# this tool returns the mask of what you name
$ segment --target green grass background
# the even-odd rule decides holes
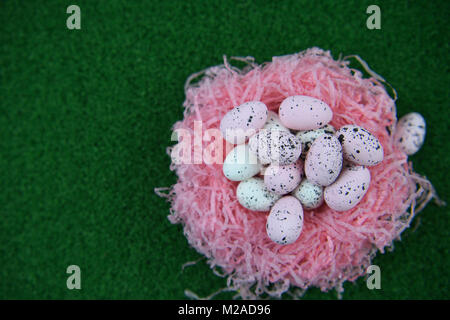
[[[171,225],[167,219],[169,205],[153,193],[154,187],[173,185],[177,177],[170,171],[165,149],[170,143],[171,124],[182,118],[183,86],[188,75],[210,66],[222,63],[222,56],[254,56],[258,63],[271,60],[272,56],[294,53],[315,46],[330,50],[333,56],[359,54],[378,73],[387,79],[398,91],[398,115],[416,110],[425,116],[428,126],[426,144],[412,159],[416,171],[428,177],[444,200],[449,200],[449,29],[450,3],[445,1],[121,1],[52,0],[48,1],[0,1],[0,182],[0,299],[182,299],[187,288],[203,297],[225,286],[225,280],[214,276],[204,260],[181,272],[181,264],[201,257],[187,243],[180,225]],[[344,299],[449,299],[449,209],[431,204],[414,220],[412,228],[404,233],[401,242],[395,242],[395,250],[374,258],[382,272],[382,290],[367,290],[364,278],[345,285]],[[80,265],[83,289],[70,291],[66,287],[66,267],[72,264]],[[368,30],[366,8],[371,4],[379,4],[382,15],[381,30]],[[72,3],[81,7],[81,30],[68,30],[66,9]],[[336,299],[336,292],[325,293],[313,288],[304,297],[308,299]],[[230,298],[232,294],[224,293],[217,298]]]

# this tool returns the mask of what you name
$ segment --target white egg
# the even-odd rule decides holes
[[[306,209],[314,209],[320,207],[323,203],[323,187],[319,185],[313,183],[306,179],[301,182],[301,183],[294,191],[292,194],[301,202],[302,206]]]
[[[277,113],[274,112],[269,110],[267,120],[263,128],[263,129],[270,130],[279,130],[289,132],[291,131],[288,128],[284,127],[279,118],[277,114]]]
[[[278,130],[265,130],[261,130],[250,138],[249,143],[250,150],[257,154],[258,158],[262,164],[276,163],[281,165],[285,165],[295,163],[298,159],[301,153],[301,144],[295,136],[289,132]]]
[[[303,209],[298,199],[292,196],[285,196],[274,204],[267,219],[266,230],[267,234],[271,240],[278,244],[285,245],[295,242],[300,236],[303,226]]]
[[[416,153],[422,146],[425,139],[426,131],[426,126],[425,119],[419,113],[413,112],[401,117],[397,124],[394,139],[396,145],[408,155],[412,155]]]
[[[236,191],[238,202],[244,207],[250,210],[255,211],[269,211],[274,204],[281,196],[268,190],[264,183],[263,179],[256,177],[251,178],[240,182],[238,186]]]
[[[230,180],[235,181],[241,181],[250,178],[259,173],[261,169],[261,165],[257,157],[249,148],[248,144],[241,144],[232,149],[225,159],[223,166],[223,172],[225,176]]]

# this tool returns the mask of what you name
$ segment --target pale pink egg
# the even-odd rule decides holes
[[[345,125],[338,130],[335,135],[342,144],[343,152],[343,158],[358,165],[371,166],[378,164],[383,160],[383,147],[377,138],[367,130],[361,127],[354,125]]]
[[[266,228],[267,234],[271,240],[278,244],[285,245],[295,242],[300,236],[303,226],[303,209],[298,199],[292,196],[284,196],[275,203],[271,210],[267,220]]]
[[[305,172],[307,179],[313,183],[323,186],[327,186],[333,183],[339,175],[342,168],[343,160],[341,145],[336,137],[330,134],[322,134],[314,140],[307,154],[305,162]]]
[[[406,115],[401,118],[398,122],[396,128],[394,140],[397,146],[402,150],[408,155],[412,155],[416,153],[422,146],[425,139],[426,131],[426,126],[425,119],[418,112],[414,112]]]
[[[272,164],[267,167],[264,173],[264,182],[266,186],[269,190],[278,194],[283,195],[288,193],[294,190],[300,183],[303,176],[303,161],[298,161],[297,163],[286,165],[282,165]]]
[[[309,96],[298,95],[294,96],[291,96],[283,100],[279,109],[279,117],[282,124],[289,129],[298,130],[306,130],[317,129],[324,126],[331,121],[333,113],[330,107],[322,101]]]
[[[327,205],[332,209],[338,211],[345,211],[354,208],[362,199],[368,190],[371,178],[370,175],[370,171],[366,168],[362,166],[348,166],[343,169],[341,174],[338,179],[324,190],[324,199]]]
[[[250,101],[234,108],[225,114],[220,123],[220,130],[225,140],[233,144],[241,144],[263,127],[266,122],[268,114],[268,110],[265,104],[259,101]]]

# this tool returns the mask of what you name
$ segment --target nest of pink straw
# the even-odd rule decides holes
[[[207,262],[215,272],[227,278],[227,290],[236,290],[236,297],[250,299],[266,296],[279,297],[286,291],[298,298],[310,287],[317,287],[324,291],[335,289],[340,293],[346,280],[353,281],[364,274],[376,253],[392,247],[393,243],[410,224],[413,218],[435,195],[432,185],[426,178],[414,173],[406,154],[395,147],[393,137],[397,119],[394,99],[389,96],[380,77],[370,70],[362,60],[358,59],[373,77],[365,79],[360,71],[350,68],[347,59],[334,60],[328,52],[315,47],[300,53],[272,58],[272,62],[256,65],[251,57],[235,59],[246,62],[246,67],[241,70],[231,66],[226,59],[223,65],[211,67],[190,77],[185,85],[184,119],[175,123],[173,130],[181,128],[194,132],[194,121],[202,121],[202,129],[219,128],[221,119],[230,109],[247,101],[263,101],[270,110],[277,112],[280,103],[288,96],[305,95],[320,99],[330,106],[333,112],[332,126],[338,128],[347,124],[354,124],[366,128],[378,138],[384,148],[384,160],[378,165],[369,168],[372,178],[369,190],[361,202],[354,208],[345,212],[336,212],[326,206],[304,212],[304,224],[301,236],[296,242],[284,246],[276,244],[267,237],[265,226],[267,213],[253,212],[242,207],[236,199],[236,189],[238,182],[232,182],[224,177],[221,164],[170,164],[178,178],[177,183],[170,188],[159,188],[155,191],[160,195],[168,198],[171,204],[171,212],[168,218],[173,223],[181,223],[184,228],[184,233],[190,245],[207,258]],[[211,142],[201,142],[204,148]]]

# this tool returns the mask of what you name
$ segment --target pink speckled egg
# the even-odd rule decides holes
[[[342,149],[341,145],[336,137],[330,134],[322,134],[314,140],[307,154],[305,162],[305,173],[308,180],[313,183],[323,186],[327,186],[333,183],[339,175],[341,171],[343,162]]]
[[[327,104],[322,101],[308,96],[299,95],[295,96],[291,96],[283,100],[279,109],[279,117],[282,124],[289,129],[298,130],[306,130],[317,129],[327,124],[332,118],[332,110]]]
[[[412,155],[416,153],[422,146],[425,138],[426,130],[426,126],[425,119],[418,112],[414,112],[406,115],[400,118],[396,127],[395,136],[394,140],[397,146],[402,150],[408,155]]]
[[[294,190],[300,183],[303,176],[303,161],[299,161],[293,164],[285,165],[270,164],[267,168],[264,173],[264,182],[266,186],[269,190],[278,194],[283,195],[288,193]]]
[[[324,190],[324,199],[327,205],[332,209],[338,211],[345,211],[354,208],[362,199],[368,190],[371,178],[370,175],[370,171],[366,168],[362,166],[355,166],[351,165],[344,168],[338,179]]]
[[[234,108],[225,114],[220,123],[220,130],[225,140],[233,144],[241,144],[263,127],[267,120],[268,110],[264,103],[257,101],[251,101],[240,105],[240,106]]]
[[[345,125],[338,130],[335,135],[342,144],[343,152],[343,158],[355,164],[367,166],[372,166],[380,163],[383,159],[383,148],[378,139],[367,130],[361,127],[354,125]]]
[[[292,196],[284,196],[275,203],[271,210],[267,220],[266,228],[267,234],[271,240],[278,244],[284,245],[292,243],[297,240],[301,233],[303,225],[303,209],[298,199]]]
[[[249,143],[250,150],[255,153],[262,164],[276,163],[282,165],[294,163],[299,159],[301,152],[301,143],[295,136],[289,132],[278,130],[270,130],[262,129],[255,135],[250,138]]]

